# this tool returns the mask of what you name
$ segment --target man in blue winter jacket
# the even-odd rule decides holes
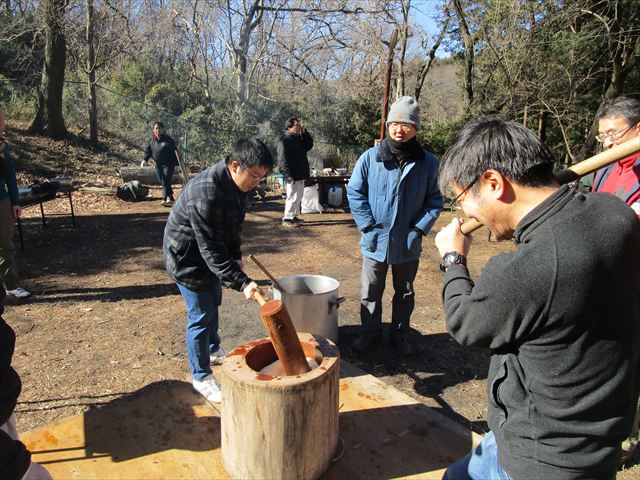
[[[407,335],[411,316],[415,304],[413,284],[417,272],[422,246],[422,237],[429,232],[439,215],[444,202],[438,187],[438,163],[434,156],[419,145],[416,135],[420,125],[419,106],[413,97],[404,96],[392,104],[387,121],[388,135],[379,146],[369,149],[358,159],[347,188],[350,209],[361,234],[360,246],[363,259],[361,278],[361,320],[364,331],[351,347],[361,353],[382,339],[382,299],[389,264],[392,269],[394,292],[392,303],[391,328],[390,337],[393,345],[404,355],[410,355],[414,352]]]

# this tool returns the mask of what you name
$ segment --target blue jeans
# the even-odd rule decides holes
[[[162,186],[162,190],[163,200],[173,196],[173,192],[171,184],[172,176],[175,169],[175,165],[160,165],[156,163],[155,169],[158,180]]]
[[[448,467],[443,477],[443,480],[511,480],[511,477],[503,470],[498,461],[498,451],[494,435],[491,431],[484,436],[481,443],[470,454]]]
[[[201,380],[212,373],[210,366],[210,354],[216,351],[220,346],[220,338],[218,334],[219,319],[218,314],[218,308],[221,303],[222,293],[221,284],[217,277],[214,280],[214,284],[210,290],[202,291],[193,291],[182,285],[177,284],[185,303],[187,310],[186,345],[189,364],[193,380]]]

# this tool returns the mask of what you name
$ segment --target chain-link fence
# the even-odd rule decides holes
[[[153,121],[161,121],[166,126],[167,132],[176,142],[191,172],[197,172],[224,158],[235,139],[245,136],[259,136],[272,148],[274,154],[279,133],[269,122],[256,126],[247,125],[243,131],[226,129],[219,126],[178,117],[161,108],[118,93],[97,84],[96,88],[99,131],[118,137],[129,146],[140,150],[139,158],[131,158],[133,165],[142,160],[143,149],[151,136]],[[319,170],[326,168],[347,168],[350,172],[358,157],[364,151],[361,147],[350,145],[338,145],[314,135],[315,145],[309,156],[311,166]],[[27,88],[19,81],[0,78],[0,101],[11,118],[27,122],[32,118],[36,107],[36,92],[34,88]],[[86,82],[66,81],[63,99],[65,125],[88,136],[89,114],[89,101]],[[312,125],[309,131],[314,134]]]

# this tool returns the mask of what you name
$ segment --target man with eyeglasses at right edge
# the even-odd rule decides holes
[[[629,96],[621,96],[608,101],[602,106],[597,115],[598,121],[598,134],[595,138],[607,149],[623,143],[633,138],[640,137],[640,100]],[[619,198],[632,208],[640,220],[640,153],[637,152],[597,172],[594,180],[593,191],[611,193]],[[622,443],[622,463],[626,462],[633,456],[640,439],[640,404],[639,402],[633,429],[628,439]]]

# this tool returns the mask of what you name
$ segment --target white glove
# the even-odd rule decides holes
[[[150,164],[145,160],[143,160],[140,165],[141,168],[144,167],[148,166]]]

